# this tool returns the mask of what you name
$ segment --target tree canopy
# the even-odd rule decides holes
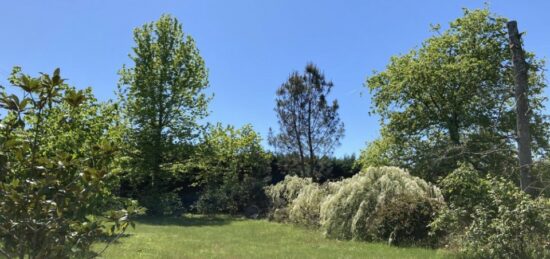
[[[285,82],[278,88],[276,94],[276,110],[280,131],[277,135],[270,133],[270,142],[279,152],[297,156],[300,173],[311,177],[318,177],[320,166],[319,159],[324,156],[330,155],[334,149],[340,144],[340,140],[344,134],[344,125],[339,117],[338,110],[339,106],[337,100],[329,101],[328,97],[334,84],[326,79],[324,75],[314,64],[310,63],[306,67],[303,75],[294,71]]]
[[[124,116],[129,124],[128,139],[134,152],[130,154],[136,170],[129,178],[135,187],[149,185],[154,189],[161,190],[162,185],[164,169],[174,162],[181,159],[181,155],[186,153],[184,148],[193,142],[201,128],[198,121],[207,115],[207,106],[210,99],[203,91],[208,85],[207,69],[192,37],[184,33],[181,25],[177,19],[164,14],[157,22],[147,24],[134,30],[134,39],[136,44],[130,57],[134,63],[133,67],[124,66],[120,73],[120,95],[124,110]]]
[[[506,19],[492,14],[486,9],[469,11],[465,9],[464,16],[450,23],[447,30],[442,31],[440,26],[433,26],[435,35],[423,42],[420,48],[412,50],[404,55],[392,57],[385,70],[374,74],[367,79],[366,85],[373,94],[372,112],[381,115],[382,137],[387,139],[383,149],[378,148],[379,152],[391,156],[392,153],[399,154],[400,158],[395,157],[391,163],[401,160],[400,165],[410,168],[415,172],[421,172],[429,179],[433,179],[436,175],[452,171],[460,160],[470,162],[483,171],[506,172],[511,175],[510,168],[518,168],[514,159],[515,117],[511,56],[509,48],[506,27]],[[529,96],[532,115],[533,149],[540,154],[548,149],[548,122],[543,114],[543,90],[546,86],[543,68],[544,62],[531,53],[527,53],[530,72],[529,87]]]

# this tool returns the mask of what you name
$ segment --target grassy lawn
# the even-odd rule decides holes
[[[377,244],[347,241],[341,241],[325,239],[318,231],[310,230],[295,226],[270,222],[263,220],[256,220],[240,219],[223,216],[211,217],[188,216],[180,218],[152,218],[139,220],[135,230],[128,231],[128,236],[122,238],[102,255],[105,258],[444,258],[449,255],[441,250],[433,250],[417,248],[402,248],[390,247],[384,244]],[[99,250],[105,245],[100,243],[95,246],[95,250]]]

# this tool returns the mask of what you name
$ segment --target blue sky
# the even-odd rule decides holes
[[[373,70],[383,70],[391,56],[406,52],[431,35],[429,25],[435,23],[445,24],[462,15],[462,7],[475,8],[483,6],[483,1],[327,1],[323,0],[235,1],[212,0],[178,1],[140,1],[136,0],[96,1],[61,0],[55,1],[35,1],[20,0],[0,2],[0,84],[7,85],[6,78],[13,65],[20,65],[26,73],[50,72],[58,66],[69,83],[78,87],[93,86],[95,94],[102,100],[113,99],[118,79],[117,71],[125,64],[131,64],[128,57],[133,45],[132,28],[157,19],[164,13],[171,13],[184,24],[184,31],[194,37],[210,71],[210,87],[207,92],[214,92],[215,96],[210,106],[211,114],[208,121],[240,126],[250,122],[265,138],[269,127],[278,128],[274,108],[274,92],[293,70],[303,70],[307,62],[315,62],[335,84],[332,97],[340,102],[340,115],[345,124],[346,135],[335,155],[358,153],[368,141],[378,137],[379,126],[378,117],[369,115],[370,95],[362,85]],[[511,19],[517,19],[521,30],[529,33],[525,36],[526,48],[545,58],[550,57],[550,1],[503,1],[488,1],[492,11]]]

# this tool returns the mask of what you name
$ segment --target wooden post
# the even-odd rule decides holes
[[[521,43],[521,36],[518,31],[517,22],[515,21],[511,21],[507,23],[510,47],[514,71],[515,90],[516,110],[517,116],[516,120],[517,130],[517,135],[518,153],[520,169],[520,181],[521,189],[529,194],[534,195],[535,191],[533,184],[533,178],[531,174],[532,157],[531,150],[531,140],[529,120],[530,120],[530,115],[528,99],[528,66],[526,62],[524,52]]]

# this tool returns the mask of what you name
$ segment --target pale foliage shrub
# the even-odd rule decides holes
[[[308,186],[316,185],[311,178],[302,178],[295,176],[286,176],[284,180],[275,185],[272,185],[265,188],[265,192],[270,202],[271,210],[269,214],[269,218],[276,221],[282,222],[288,220],[289,216],[289,207],[292,202],[296,199],[302,190]]]
[[[314,183],[304,187],[289,206],[289,221],[301,225],[313,227],[319,227],[320,225],[319,219],[320,215],[320,208],[321,204],[331,192],[335,190],[334,185],[327,184],[319,185]]]
[[[372,167],[363,172],[358,174],[339,183],[334,194],[328,196],[322,203],[320,209],[320,224],[326,236],[333,238],[374,241],[387,240],[391,243],[418,243],[428,240],[428,225],[436,211],[443,207],[445,203],[439,189],[419,178],[411,176],[404,170],[394,167]]]
[[[270,219],[281,222],[286,221],[305,226],[314,227],[319,227],[320,205],[329,195],[336,192],[342,182],[330,182],[320,185],[316,183],[310,178],[302,178],[295,176],[286,176],[284,181],[272,186],[266,187],[266,193],[270,200],[271,204],[271,208]]]

